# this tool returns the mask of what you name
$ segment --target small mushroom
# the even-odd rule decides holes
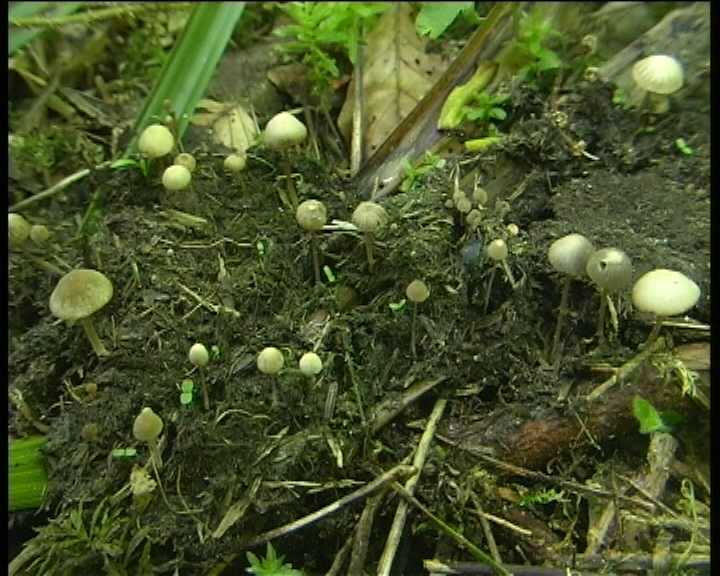
[[[553,269],[563,275],[561,297],[550,360],[551,364],[555,361],[559,348],[562,325],[568,310],[568,302],[570,287],[572,280],[585,276],[588,260],[595,250],[594,246],[584,235],[572,233],[555,240],[551,245],[548,251],[548,258]]]
[[[652,343],[659,333],[664,318],[683,314],[693,307],[699,299],[701,292],[697,284],[680,272],[664,269],[655,269],[643,275],[635,282],[632,292],[632,303],[639,311],[653,314],[657,319],[646,345]]]
[[[172,164],[183,166],[191,173],[195,170],[197,163],[195,157],[191,154],[184,152],[177,155],[174,160]]]
[[[149,407],[144,407],[134,421],[133,426],[133,435],[139,441],[147,443],[150,450],[152,460],[157,470],[161,469],[163,464],[158,444],[158,439],[163,429],[164,425],[163,420]]]
[[[110,354],[98,336],[93,323],[92,316],[109,302],[113,295],[113,286],[110,280],[102,273],[91,269],[75,269],[64,275],[58,282],[50,297],[49,305],[52,314],[57,317],[68,322],[78,321],[81,325],[97,356],[101,357]]]
[[[359,204],[354,211],[352,217],[353,224],[363,233],[369,270],[372,274],[374,267],[374,256],[373,252],[374,236],[386,225],[388,218],[387,212],[381,205],[371,201],[364,201]]]
[[[210,357],[207,348],[201,343],[195,343],[190,348],[188,354],[188,359],[194,366],[200,370],[208,365]],[[206,380],[203,376],[201,379],[204,407],[208,411],[210,407],[209,402],[209,397]]]
[[[406,296],[413,304],[413,312],[411,328],[411,349],[413,357],[416,357],[416,328],[417,306],[427,300],[430,294],[430,290],[423,281],[416,279],[409,283],[406,289]]]
[[[320,263],[316,237],[316,233],[322,230],[327,221],[327,211],[325,205],[320,201],[312,199],[303,201],[298,207],[296,211],[296,220],[301,227],[308,232],[311,246],[314,274],[316,283],[320,283],[321,279],[320,274]]]
[[[289,202],[293,209],[297,209],[299,202],[291,177],[290,170],[290,163],[285,153],[288,148],[301,144],[307,137],[307,129],[304,124],[288,112],[281,112],[272,118],[268,122],[263,133],[262,139],[266,146],[280,151],[283,159],[283,168],[287,181],[287,191]]]
[[[684,80],[683,67],[673,56],[657,54],[647,57],[635,63],[632,69],[632,77],[639,88],[647,92],[652,113],[661,114],[666,113],[669,109],[669,100],[668,95],[675,93],[682,87]]]
[[[190,170],[183,165],[174,164],[165,170],[162,177],[162,183],[166,190],[171,191],[179,191],[187,188],[190,184],[192,178]]]
[[[299,359],[299,367],[302,374],[311,379],[313,379],[323,370],[323,364],[321,358],[316,353],[311,351],[312,352],[307,352]]]
[[[278,394],[276,376],[284,366],[284,358],[282,352],[278,349],[274,347],[266,347],[257,355],[257,367],[260,372],[271,377],[272,387],[272,399],[273,405],[277,405],[278,401]]]
[[[586,266],[586,273],[597,287],[600,293],[600,306],[597,329],[598,343],[602,345],[604,341],[605,308],[610,306],[614,326],[617,322],[617,315],[611,298],[611,294],[617,293],[629,286],[632,280],[632,261],[624,251],[611,247],[598,250],[591,255]]]
[[[173,135],[167,127],[159,124],[153,124],[143,130],[138,141],[138,150],[145,156],[152,159],[161,157],[169,154],[175,144]]]
[[[8,239],[10,248],[15,250],[24,245],[30,235],[31,226],[27,220],[22,215],[15,213],[8,213]]]
[[[492,260],[500,264],[504,271],[508,281],[514,290],[517,286],[517,284],[510,268],[507,262],[508,253],[509,253],[506,242],[502,239],[495,239],[488,244],[486,248],[486,255]]]
[[[247,162],[247,158],[245,154],[233,153],[226,157],[223,163],[224,170],[231,173],[238,173],[244,170],[246,166]]]

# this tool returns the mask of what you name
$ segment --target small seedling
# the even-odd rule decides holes
[[[333,284],[337,281],[337,279],[333,271],[328,265],[324,265],[323,268],[323,272],[328,282],[328,283]]]
[[[135,458],[137,454],[137,449],[130,447],[126,448],[116,448],[112,450],[111,454],[112,458],[120,460],[125,460]]]
[[[400,312],[405,308],[406,304],[406,299],[403,299],[397,302],[390,302],[388,305],[390,309],[394,312]]]
[[[193,399],[194,384],[192,380],[188,379],[184,379],[181,384],[181,388],[180,401],[181,405],[186,406],[191,404]]]
[[[633,414],[640,424],[640,434],[649,434],[655,432],[662,432],[671,433],[683,420],[682,416],[673,411],[659,412],[650,402],[639,396],[635,396],[633,400]]]
[[[677,148],[683,155],[690,156],[694,154],[694,149],[689,146],[683,138],[679,138],[675,140],[675,144]]]
[[[259,558],[251,552],[247,552],[246,556],[250,566],[246,571],[255,576],[303,576],[302,571],[294,569],[290,563],[284,563],[284,555],[278,555],[272,545],[268,541],[267,545],[265,558]]]

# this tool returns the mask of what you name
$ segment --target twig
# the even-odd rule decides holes
[[[413,466],[401,465],[396,466],[362,487],[332,503],[312,513],[290,523],[260,534],[248,540],[245,544],[244,548],[250,548],[289,534],[312,524],[350,504],[358,500],[369,496],[389,484],[413,475],[418,471]]]
[[[104,20],[120,17],[129,17],[133,18],[145,12],[168,11],[189,9],[193,7],[194,3],[139,3],[134,5],[126,4],[121,6],[99,9],[76,14],[52,18],[44,17],[30,17],[9,19],[10,27],[19,28],[58,28],[66,25],[77,24],[89,24]]]
[[[406,408],[430,390],[445,380],[446,376],[441,376],[436,378],[422,381],[415,383],[411,387],[404,391],[400,398],[393,397],[383,401],[375,410],[369,426],[371,435],[375,434],[397,416]]]
[[[354,531],[346,540],[342,547],[336,554],[332,564],[325,576],[339,576],[347,558],[351,550],[354,539]]]
[[[440,397],[436,402],[420,440],[413,461],[413,466],[418,469],[418,474],[408,479],[405,484],[405,488],[409,494],[413,494],[426,460],[428,451],[438,424],[443,414],[448,400]],[[393,522],[386,541],[385,547],[380,559],[376,573],[380,576],[389,576],[397,549],[401,540],[405,525],[409,504],[402,499],[398,504]]]
[[[481,550],[460,533],[444,522],[443,520],[436,516],[425,506],[395,480],[391,485],[404,499],[417,508],[427,516],[431,523],[461,546],[468,550],[476,559],[487,564],[492,567],[494,573],[506,576],[513,576],[510,572],[501,565],[496,562],[492,557]]]
[[[477,513],[491,554],[495,561],[501,564],[502,560],[489,522],[482,507],[479,497],[473,492],[471,492],[471,498],[476,508]]]
[[[348,576],[364,576],[364,566],[367,555],[368,544],[376,512],[378,507],[387,493],[387,487],[379,493],[368,499],[356,527],[355,532],[350,562],[347,572]]]
[[[648,359],[648,357],[664,348],[665,342],[664,338],[658,338],[641,352],[624,364],[609,378],[590,392],[586,398],[587,401],[593,401],[597,399],[608,390],[617,383],[621,383],[626,379]]]

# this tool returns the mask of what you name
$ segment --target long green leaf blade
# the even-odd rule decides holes
[[[182,137],[189,123],[190,117],[197,103],[202,97],[230,38],[236,24],[244,9],[244,2],[202,3],[195,7],[181,35],[173,49],[160,74],[158,81],[146,102],[144,108],[135,125],[132,139],[126,151],[126,156],[135,151],[137,140],[142,130],[151,123],[159,121],[167,113],[163,103],[168,100],[178,122],[177,126],[178,136]]]
[[[44,465],[44,458],[40,450],[47,440],[45,436],[36,436],[26,438],[9,440],[9,464],[8,473],[9,495],[9,511],[38,508],[42,504],[47,485],[47,477]]]
[[[10,23],[15,19],[41,15],[46,12],[48,17],[55,17],[68,15],[73,13],[85,4],[84,2],[77,2],[73,3],[67,2],[18,2],[11,7],[8,14],[8,19]],[[44,31],[42,28],[26,29],[14,29],[10,26],[8,38],[8,52],[10,57]]]

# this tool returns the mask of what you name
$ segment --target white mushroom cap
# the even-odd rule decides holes
[[[617,248],[603,248],[593,253],[588,260],[586,267],[586,273],[595,284],[602,290],[612,293],[619,292],[629,285],[632,279],[632,262],[628,255],[623,251]]]
[[[494,261],[498,262],[502,261],[506,259],[508,255],[508,248],[506,242],[502,239],[495,239],[489,243],[486,247],[486,254]]]
[[[416,279],[409,283],[409,284],[406,288],[406,295],[409,300],[415,303],[422,303],[429,297],[430,291],[427,285],[422,281]]]
[[[548,258],[553,268],[560,273],[576,277],[581,277],[585,275],[587,263],[590,257],[595,250],[593,244],[583,235],[576,233],[572,233],[555,240],[550,246],[548,253]]]
[[[138,416],[135,418],[133,426],[133,434],[136,439],[143,442],[152,442],[156,440],[162,431],[164,424],[161,418],[149,407],[144,407]]]
[[[266,347],[257,355],[257,366],[260,372],[271,375],[275,374],[281,370],[284,364],[284,358],[281,351],[274,347]]]
[[[700,289],[697,284],[680,272],[664,269],[656,269],[643,275],[634,285],[632,293],[633,305],[640,311],[653,313],[659,316],[675,316],[684,313],[696,304],[700,296]]]
[[[144,129],[138,141],[138,150],[144,155],[150,158],[157,158],[167,155],[172,149],[174,145],[174,137],[168,128],[159,124],[153,124]]]
[[[381,205],[371,201],[363,201],[355,209],[352,216],[352,222],[361,232],[368,233],[375,233],[386,224],[388,216],[386,211]]]
[[[206,347],[201,343],[194,343],[190,348],[188,354],[188,359],[193,365],[201,368],[206,366],[209,362],[209,353]]]
[[[166,169],[163,174],[162,179],[163,186],[170,191],[177,191],[185,189],[190,183],[192,176],[188,168],[182,165],[174,164]]]
[[[307,129],[304,124],[288,112],[281,112],[270,119],[266,126],[263,136],[263,140],[266,145],[272,148],[282,148],[302,143],[307,138]]]
[[[78,320],[88,317],[106,305],[113,296],[113,286],[111,282],[104,274],[92,269],[75,269],[64,275],[58,282],[50,297],[49,306],[53,315],[63,320],[70,321]]]
[[[302,202],[298,207],[296,213],[296,219],[299,225],[304,229],[310,231],[320,231],[327,222],[327,211],[325,206],[321,201],[310,199]]]
[[[31,228],[29,223],[22,215],[14,213],[8,213],[8,237],[11,248],[16,248],[25,243],[29,236]]]
[[[306,376],[314,376],[321,372],[323,367],[322,361],[316,353],[312,352],[307,352],[299,359],[299,367],[302,373]]]
[[[223,166],[226,171],[234,173],[240,172],[245,169],[247,162],[247,158],[245,154],[234,153],[227,156],[223,162]]]
[[[665,55],[651,55],[635,63],[632,70],[633,79],[640,88],[652,93],[666,95],[671,94],[677,91],[682,87],[684,79],[684,73],[681,65],[676,59],[671,56]]]

